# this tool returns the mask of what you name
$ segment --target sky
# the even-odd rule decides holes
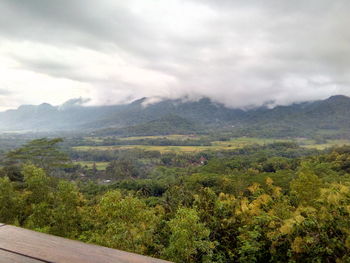
[[[125,103],[143,97],[148,97],[153,101],[169,98],[181,98],[192,100],[208,97],[227,106],[241,108],[264,105],[275,106],[310,100],[324,99],[337,94],[350,95],[350,0],[296,0],[292,1],[270,0],[127,0],[101,0],[97,1],[75,0],[46,1],[40,0],[0,0],[0,110],[15,108],[22,104],[39,104],[44,102],[59,105],[71,99],[86,105],[100,105]]]

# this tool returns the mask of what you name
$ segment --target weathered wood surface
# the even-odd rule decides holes
[[[19,255],[14,253],[0,250],[0,262],[3,263],[42,263],[43,261],[33,259],[26,256]]]
[[[43,262],[68,263],[140,263],[165,263],[166,261],[143,256],[135,254],[99,246],[87,244],[80,242],[41,233],[7,225],[0,226],[0,262],[31,263]]]

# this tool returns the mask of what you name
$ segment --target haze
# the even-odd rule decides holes
[[[0,110],[17,107],[22,104],[37,104],[46,102],[57,105],[73,98],[84,98],[79,101],[87,105],[115,104],[128,102],[141,97],[150,97],[155,100],[179,98],[196,99],[207,97],[231,107],[246,107],[267,104],[271,106],[308,100],[323,99],[336,94],[350,95],[349,83],[350,51],[350,32],[348,28],[350,21],[350,2],[345,0],[272,1],[220,1],[140,0],[120,1],[104,0],[88,2],[81,0],[39,1],[2,0],[0,4],[1,15],[0,20]]]

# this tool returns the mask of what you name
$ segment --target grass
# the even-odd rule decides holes
[[[100,151],[121,150],[134,149],[141,149],[147,151],[158,151],[162,153],[171,152],[183,152],[192,153],[206,151],[215,151],[230,150],[244,147],[248,145],[257,144],[261,145],[270,143],[278,141],[286,141],[284,140],[265,139],[255,138],[249,138],[244,137],[240,138],[233,139],[229,141],[214,141],[211,146],[165,146],[143,145],[133,145],[99,146],[81,146],[73,147],[74,150],[81,151],[97,150]],[[124,139],[130,139],[151,138],[159,137],[163,138],[167,136],[147,136],[143,137],[129,137]],[[171,138],[179,138],[178,136],[182,136],[181,138],[185,138],[184,135],[171,135]]]
[[[109,163],[107,162],[96,162],[95,161],[97,170],[105,170],[107,167]],[[90,170],[93,166],[94,162],[92,161],[78,161],[80,162],[75,162],[76,164],[80,164],[82,166],[87,166]]]
[[[239,138],[235,138],[228,141],[216,141],[212,142],[212,145],[215,146],[219,146],[228,147],[233,146],[236,148],[240,148],[248,145],[257,144],[261,145],[274,143],[275,142],[285,142],[290,140],[275,139],[259,138],[245,137],[241,137]]]
[[[325,143],[321,144],[317,144],[314,142],[312,142],[308,144],[302,145],[302,147],[314,149],[323,150],[332,147],[337,146],[350,145],[350,140],[329,140]]]
[[[122,137],[118,137],[112,136],[114,137],[109,136],[103,137],[84,137],[84,140],[88,142],[98,143],[102,143],[105,139],[112,139],[124,141],[134,141],[138,140],[155,139],[164,139],[181,141],[190,140],[198,140],[202,138],[201,136],[195,135],[186,135],[176,134],[172,134],[172,135],[152,136],[144,136]]]
[[[117,139],[124,140],[133,140],[150,139],[161,139],[178,140],[193,140],[200,139],[200,136],[196,135],[185,135],[177,134],[173,134],[171,135],[153,136],[145,136],[129,137],[125,137],[119,138]]]
[[[297,138],[292,140],[284,139],[256,138],[248,137],[242,137],[238,138],[234,138],[228,141],[213,141],[211,146],[166,146],[144,145],[126,145],[104,146],[81,146],[73,147],[74,150],[81,151],[97,150],[100,151],[121,150],[134,149],[139,149],[147,151],[158,151],[162,153],[172,152],[176,152],[193,153],[205,151],[215,151],[230,150],[235,149],[242,148],[249,145],[256,144],[262,145],[266,144],[270,144],[276,142],[283,142],[294,141],[303,147],[313,149],[323,150],[330,147],[335,146],[350,144],[350,140],[330,140],[323,144],[317,144],[314,140],[302,138]],[[151,136],[129,137],[121,138],[119,139],[126,140],[150,139],[163,138],[181,140],[201,138],[199,136],[185,135],[174,135],[162,136]]]
[[[103,141],[104,140],[98,137],[86,137],[84,138],[86,141],[98,143],[102,143]]]
[[[97,150],[100,151],[120,150],[135,149],[140,149],[148,151],[158,151],[162,153],[171,152],[198,152],[207,150],[215,148],[219,148],[218,147],[206,146],[162,146],[136,145],[125,145],[121,146],[81,146],[73,147],[74,150],[81,151]]]

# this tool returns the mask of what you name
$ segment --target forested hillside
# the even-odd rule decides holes
[[[30,130],[41,131],[64,130],[74,130],[83,128],[89,130],[94,130],[103,128],[114,127],[118,128],[137,125],[160,119],[171,115],[175,115],[197,123],[203,125],[215,125],[215,123],[231,122],[238,121],[244,112],[241,110],[230,109],[219,104],[215,104],[208,99],[203,99],[196,102],[184,102],[180,100],[167,100],[153,104],[144,104],[147,99],[141,99],[125,105],[90,107],[86,107],[78,105],[73,105],[62,107],[55,107],[48,104],[44,104],[37,106],[22,106],[16,110],[12,110],[0,113],[0,122],[3,130]]]
[[[279,106],[273,109],[260,109],[247,112],[249,116],[244,121],[247,125],[245,131],[252,134],[265,134],[272,137],[284,137],[288,136],[293,137],[297,136],[306,137],[321,137],[332,138],[339,137],[348,138],[350,135],[349,130],[350,132],[350,98],[345,96],[335,96],[322,101],[308,102],[286,106]]]
[[[149,135],[163,135],[180,133],[227,132],[234,136],[268,137],[273,138],[301,137],[325,139],[341,138],[346,139],[350,137],[350,98],[343,96],[334,96],[326,100],[300,103],[287,106],[278,106],[272,109],[264,107],[245,110],[228,108],[221,104],[214,103],[208,99],[202,99],[196,102],[186,102],[179,100],[167,100],[147,105],[147,99],[142,99],[129,104],[112,106],[88,107],[77,105],[54,107],[48,104],[44,104],[37,106],[22,106],[18,109],[0,113],[1,129],[9,131],[72,131],[84,133],[95,133],[103,135],[134,136]]]
[[[176,115],[166,115],[164,117],[144,123],[132,126],[125,127],[117,129],[115,128],[111,128],[95,132],[94,135],[108,135],[129,137],[132,136],[145,136],[158,135],[181,134],[197,134],[202,132],[204,127],[196,124],[195,123],[184,118],[180,117]]]

